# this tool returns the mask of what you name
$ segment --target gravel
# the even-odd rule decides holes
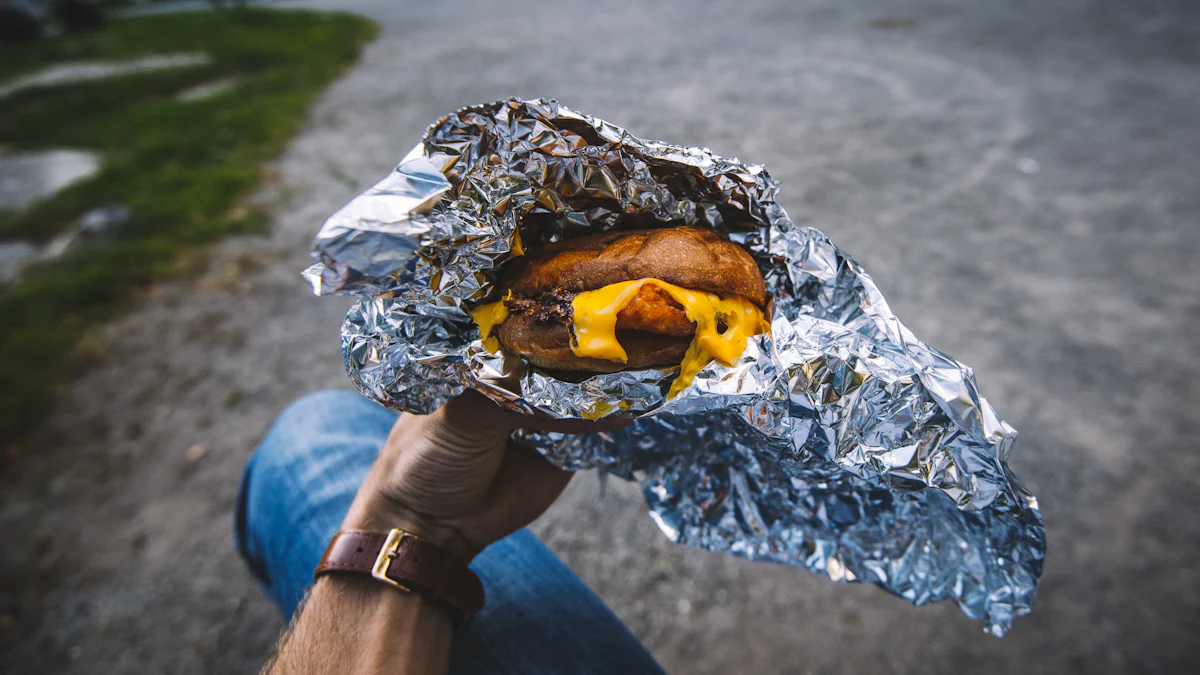
[[[326,216],[393,166],[440,113],[511,94],[550,96],[638,133],[765,163],[785,186],[781,200],[796,220],[820,227],[870,269],[897,313],[920,337],[974,366],[984,392],[1021,434],[1011,466],[1040,497],[1051,547],[1036,610],[999,641],[947,604],[916,609],[871,587],[835,584],[807,572],[670,546],[646,517],[635,487],[582,475],[535,529],[604,597],[670,670],[682,673],[1156,673],[1191,672],[1200,624],[1200,501],[1195,334],[1200,330],[1199,129],[1200,14],[1189,3],[860,1],[520,3],[404,3],[383,0],[336,3],[377,18],[384,30],[357,66],[315,106],[308,127],[282,155],[262,196],[276,216],[272,236],[227,240],[198,277],[153,288],[128,316],[88,342],[95,365],[66,389],[57,410],[31,438],[6,452],[0,510],[0,670],[7,673],[254,672],[283,626],[231,550],[230,514],[240,467],[272,417],[291,399],[319,387],[347,387],[336,339],[346,300],[310,297],[298,278],[312,234]]]

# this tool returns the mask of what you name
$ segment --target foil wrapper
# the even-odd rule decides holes
[[[1019,484],[1005,463],[1017,434],[979,393],[971,369],[918,340],[894,315],[870,276],[821,232],[794,224],[777,201],[778,186],[763,167],[717,156],[708,150],[639,139],[620,128],[547,100],[512,99],[460,110],[437,121],[393,172],[329,218],[314,241],[317,263],[304,272],[316,293],[360,295],[341,328],[343,352],[350,377],[366,395],[392,408],[426,414],[469,387],[511,409],[558,418],[592,418],[617,413],[637,421],[619,432],[586,436],[517,432],[559,467],[596,470],[641,483],[651,516],[670,540],[690,546],[803,567],[841,582],[871,582],[918,605],[949,598],[1000,637],[1015,618],[1031,611],[1044,557],[1044,528],[1035,497]],[[528,247],[603,230],[683,224],[714,229],[741,244],[755,257],[774,296],[771,333],[754,337],[736,364],[709,363],[686,390],[668,401],[666,393],[678,369],[635,370],[568,380],[484,349],[466,307],[494,297],[495,270]]]

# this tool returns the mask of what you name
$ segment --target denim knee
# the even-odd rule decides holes
[[[339,508],[353,496],[354,489],[368,469],[396,418],[396,413],[385,409],[356,392],[341,390],[311,392],[295,401],[282,412],[262,439],[248,461],[244,470],[235,513],[235,546],[257,578],[269,586],[279,570],[273,570],[283,546],[292,545],[314,518],[319,521],[338,522],[342,514],[324,513],[333,504]]]
[[[248,467],[259,466],[257,470],[273,473],[282,468],[294,466],[298,460],[309,453],[315,440],[354,423],[356,417],[360,417],[364,410],[378,409],[378,405],[366,400],[360,393],[344,390],[319,390],[305,395],[288,405],[281,413],[260,442]]]
[[[261,495],[276,495],[285,494],[288,475],[311,449],[308,444],[329,424],[328,418],[339,409],[355,408],[363,398],[358,393],[342,390],[322,390],[307,394],[292,403],[280,413],[248,459],[243,472],[236,505],[235,518],[235,545],[257,578],[264,583],[268,581],[262,554],[253,538],[253,519],[264,517],[260,506],[253,503]]]

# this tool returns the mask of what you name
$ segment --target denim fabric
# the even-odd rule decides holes
[[[334,535],[397,416],[354,392],[326,391],[310,394],[292,404],[280,416],[247,463],[237,504],[235,536],[237,548],[267,593],[287,617],[293,614],[312,580],[313,571],[329,539]],[[450,671],[456,675],[483,673],[663,673],[661,667],[597,595],[529,531],[522,530],[484,550],[471,565],[485,585],[488,603],[465,634],[456,638]]]

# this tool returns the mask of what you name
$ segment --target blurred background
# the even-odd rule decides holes
[[[345,300],[313,297],[298,276],[323,218],[390,171],[438,115],[509,95],[550,97],[649,137],[765,164],[783,187],[780,201],[795,220],[824,231],[870,271],[898,314],[919,337],[974,367],[984,394],[1021,433],[1010,466],[1040,498],[1050,548],[1035,610],[998,641],[951,605],[913,607],[870,586],[837,584],[807,572],[672,546],[646,517],[637,486],[581,475],[534,529],[600,593],[671,672],[684,673],[1194,673],[1200,627],[1200,456],[1197,452],[1200,294],[1200,4],[1184,0],[853,0],[521,2],[376,0],[254,3],[247,9],[202,2],[98,3],[0,1],[0,671],[7,673],[256,673],[283,625],[231,549],[231,510],[241,467],[266,426],[289,401],[316,388],[348,388],[337,341]]]

